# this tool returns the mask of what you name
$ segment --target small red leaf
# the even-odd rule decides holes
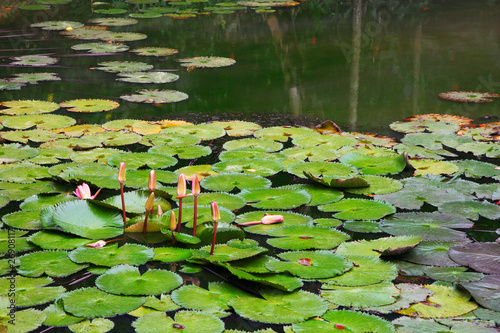
[[[300,236],[300,239],[310,239],[313,237],[307,236]]]
[[[307,258],[301,258],[303,259],[299,259],[298,262],[300,264],[304,266],[311,266],[311,260]]]
[[[345,326],[341,324],[336,324],[334,325],[336,329],[343,330],[345,329]]]

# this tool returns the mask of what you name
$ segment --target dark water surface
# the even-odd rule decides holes
[[[54,32],[31,28],[29,24],[49,20],[74,20],[84,23],[89,19],[104,16],[92,13],[91,2],[87,0],[56,7],[47,12],[18,10],[15,5],[7,12],[8,2],[4,1],[3,14],[0,24],[0,77],[5,78],[14,72],[57,72],[63,81],[29,85],[18,91],[0,91],[1,100],[24,99],[52,100],[56,102],[82,98],[106,98],[120,101],[121,107],[109,113],[82,116],[81,122],[101,123],[113,119],[132,118],[148,120],[170,118],[200,122],[212,119],[240,119],[256,121],[263,125],[314,124],[329,118],[344,129],[385,133],[389,123],[414,114],[433,113],[447,113],[475,118],[498,114],[496,103],[468,106],[439,100],[437,94],[454,89],[498,92],[500,88],[500,35],[499,4],[495,1],[442,1],[436,2],[408,1],[401,4],[397,1],[352,1],[344,2],[317,0],[302,1],[300,6],[278,9],[275,13],[261,14],[248,10],[225,15],[211,15],[179,20],[166,17],[139,20],[139,24],[125,27],[109,27],[108,30],[139,32],[149,35],[145,40],[125,43],[132,48],[151,46],[178,48],[179,54],[160,58],[139,56],[128,52],[109,56],[73,56],[85,52],[70,50],[71,45],[92,41],[71,40]],[[174,69],[181,77],[177,82],[166,84],[136,84],[116,82],[116,75],[89,69],[104,61],[125,61],[149,62],[157,69]],[[178,103],[154,106],[123,101],[118,96],[135,92],[139,89],[175,89],[189,94],[190,99]],[[234,57],[237,65],[216,69],[199,69],[189,72],[175,61],[180,57],[211,56]],[[61,58],[56,68],[8,67],[11,55],[52,54]],[[130,6],[131,11],[137,11],[142,6]]]

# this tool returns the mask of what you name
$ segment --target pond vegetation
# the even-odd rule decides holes
[[[176,58],[183,72],[154,67],[155,62],[131,61],[118,55],[130,51],[136,56],[171,58],[179,50],[155,45],[133,48],[125,43],[146,38],[146,33],[125,31],[113,32],[112,28],[137,24],[137,20],[154,18],[185,19],[211,14],[224,15],[239,11],[268,14],[302,5],[298,2],[281,0],[236,2],[131,0],[92,4],[95,17],[88,22],[46,20],[31,27],[77,40],[70,49],[121,60],[95,61],[91,73],[103,71],[119,80],[149,87],[126,95],[121,91],[113,98],[70,98],[59,101],[27,97],[1,101],[0,192],[2,223],[0,242],[0,328],[13,332],[262,332],[497,332],[500,321],[500,246],[498,242],[500,210],[499,122],[479,122],[464,116],[428,113],[416,115],[387,124],[397,138],[346,130],[329,120],[315,126],[265,126],[250,120],[213,120],[205,122],[165,119],[106,118],[102,123],[81,120],[91,114],[112,115],[124,105],[151,107],[182,104],[191,98],[187,92],[163,88],[192,71],[227,71],[240,60],[212,54]],[[58,73],[44,71],[58,65],[59,57],[44,54],[11,56],[8,67],[30,69],[30,73],[14,73],[0,82],[2,92],[23,91],[27,86],[62,80]],[[488,102],[495,105],[495,93],[454,91],[455,101],[438,101],[453,104]],[[21,10],[54,10],[72,0],[34,0],[20,6]]]

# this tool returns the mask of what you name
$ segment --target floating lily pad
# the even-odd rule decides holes
[[[122,264],[137,265],[141,265],[153,258],[154,254],[153,250],[144,246],[135,244],[126,244],[118,248],[118,243],[113,243],[115,244],[108,245],[101,249],[97,249],[86,247],[79,247],[70,253],[69,256],[72,261],[79,263],[90,263],[101,266],[108,266],[110,267]]]
[[[173,157],[159,154],[149,153],[127,153],[123,153],[114,155],[109,158],[107,162],[110,165],[118,167],[122,161],[127,164],[127,168],[133,169],[137,169],[141,167],[147,166],[152,169],[162,169],[167,168],[176,164],[177,160]]]
[[[466,238],[466,233],[454,229],[467,229],[472,227],[474,224],[465,218],[452,215],[437,213],[417,212],[419,213],[398,213],[386,219],[382,220],[379,224],[379,228],[392,235],[404,235],[421,236],[424,240],[443,241],[451,241]]]
[[[450,248],[448,254],[456,263],[470,267],[477,271],[487,273],[496,274],[500,274],[500,244],[493,242],[486,242],[482,243],[474,243],[455,246]]]
[[[271,261],[265,264],[265,267],[271,271],[279,273],[287,271],[293,275],[306,279],[329,278],[342,274],[352,268],[352,263],[345,258],[327,251],[291,251],[279,254],[278,257],[285,261]]]
[[[330,285],[348,286],[350,287],[361,286],[367,286],[381,283],[384,281],[391,281],[396,278],[398,274],[396,266],[391,263],[382,260],[376,257],[371,257],[355,255],[350,255],[346,257],[353,262],[353,268],[342,275],[327,279],[320,280],[320,281]],[[344,304],[333,302],[342,306]],[[395,303],[393,301],[384,305]],[[356,307],[360,305],[352,305]]]
[[[7,90],[19,90],[25,85],[24,83],[20,83],[12,82],[11,79],[0,79],[0,91]]]
[[[400,283],[395,286],[402,291],[396,302],[388,305],[369,308],[364,308],[364,310],[371,311],[375,311],[381,313],[388,314],[400,309],[408,308],[412,304],[419,302],[425,302],[426,298],[434,293],[432,291],[422,286],[417,284],[404,283]]]
[[[328,249],[333,249],[343,242],[350,239],[348,235],[335,229],[313,226],[302,226],[291,226],[277,227],[269,230],[267,234],[276,238],[270,238],[266,241],[269,245],[283,249],[294,250],[317,249],[327,250]]]
[[[14,311],[14,309],[11,313],[8,307],[11,303],[9,298],[5,297],[0,297],[2,311],[0,314],[2,322],[0,327],[6,332],[15,333],[19,333],[30,332],[35,330],[44,323],[46,316],[43,312],[32,308],[18,311]],[[16,319],[11,319],[11,315]]]
[[[108,158],[122,151],[111,148],[96,148],[84,151],[80,151],[72,152],[70,156],[70,159],[75,162],[82,163],[87,163],[98,162],[103,164],[107,163]]]
[[[47,167],[40,166],[27,164],[18,166],[10,168],[11,169],[0,170],[0,180],[10,182],[27,184],[28,183],[34,183],[37,179],[50,178]]]
[[[314,332],[338,332],[342,331],[349,332],[367,332],[390,333],[395,332],[394,325],[391,323],[377,316],[361,312],[346,310],[336,310],[334,311],[328,311],[319,318],[313,318],[301,323],[295,324],[292,326],[293,332],[299,333]]]
[[[0,104],[8,109],[1,109],[0,112],[4,114],[15,115],[40,114],[45,113],[49,113],[59,109],[59,105],[57,103],[45,101],[37,100],[21,100],[17,101],[9,101],[1,102]]]
[[[365,174],[378,175],[397,174],[404,170],[406,166],[406,159],[404,155],[394,156],[372,156],[356,153],[347,153],[342,156],[339,160],[343,163],[357,167],[361,172]]]
[[[72,235],[53,230],[43,230],[32,235],[27,239],[33,244],[37,245],[43,249],[50,250],[71,250],[84,245],[92,243],[93,241],[88,239],[72,236]]]
[[[288,167],[287,172],[301,178],[308,178],[303,174],[306,172],[311,174],[317,177],[339,177],[352,176],[358,174],[358,172],[356,168],[344,165],[344,164],[333,162],[302,162]]]
[[[403,188],[403,184],[398,180],[387,177],[370,175],[360,175],[359,178],[368,183],[368,187],[361,187],[357,188],[355,187],[349,187],[344,190],[350,193],[357,194],[370,195],[384,194],[396,192]]]
[[[453,287],[449,287],[435,284],[424,286],[434,292],[425,302],[421,302],[412,305],[408,308],[396,312],[398,313],[415,317],[428,318],[445,318],[459,316],[467,313],[477,308],[477,303],[470,301],[470,295],[466,292]]]
[[[179,133],[169,133],[167,134],[160,133],[154,134],[145,135],[141,143],[148,146],[160,146],[166,145],[170,147],[192,147],[200,143],[201,141],[200,137],[191,134]],[[160,150],[162,148],[156,148]]]
[[[178,50],[170,48],[162,47],[142,47],[140,48],[134,49],[130,51],[143,56],[158,56],[156,57],[172,55],[178,53]]]
[[[67,30],[68,28],[75,29],[80,28],[84,26],[85,25],[79,22],[67,21],[45,21],[43,22],[35,23],[30,25],[30,27],[38,28],[42,28],[42,30]]]
[[[58,297],[65,292],[65,288],[61,286],[53,287],[47,287],[47,285],[51,284],[55,281],[49,277],[31,278],[20,276],[15,276],[15,293],[14,298],[16,307],[23,307],[39,305],[55,300]],[[10,278],[12,277],[0,278],[0,295],[5,296],[12,293],[10,286],[11,285]]]
[[[115,53],[124,52],[129,50],[129,46],[125,45],[126,44],[114,43],[113,44],[102,42],[97,42],[95,43],[89,43],[79,44],[71,46],[71,49],[76,50],[85,50],[91,53]]]
[[[290,165],[302,162],[303,161],[313,162],[332,161],[337,159],[342,154],[337,150],[331,149],[327,146],[312,146],[310,147],[294,147],[283,149],[282,153],[287,156],[287,160],[290,160]]]
[[[43,324],[50,326],[64,326],[74,324],[82,321],[83,318],[76,317],[71,315],[64,311],[62,299],[55,300],[55,302],[44,309],[43,312],[47,317]]]
[[[59,81],[61,80],[57,75],[56,73],[17,73],[12,75],[15,77],[10,81],[16,83],[21,83],[38,84],[39,81]]]
[[[323,187],[306,184],[298,184],[296,185],[290,185],[282,187],[287,188],[304,190],[311,195],[311,201],[307,204],[310,206],[314,206],[327,204],[338,201],[342,199],[344,195],[340,190],[330,189]]]
[[[175,273],[166,270],[154,269],[150,269],[141,275],[138,268],[127,265],[117,265],[98,277],[95,283],[98,288],[109,293],[123,295],[156,295],[169,292],[174,289],[182,285],[182,278]],[[119,285],[115,281],[120,281]]]
[[[309,216],[291,212],[285,211],[274,211],[269,210],[265,211],[255,211],[241,214],[236,217],[235,223],[241,223],[255,221],[259,221],[263,218],[265,214],[274,215],[283,215],[283,222],[279,223],[271,224],[266,225],[262,224],[253,225],[248,227],[245,227],[245,231],[252,233],[266,235],[269,231],[271,229],[284,226],[313,226],[313,219]]]
[[[273,175],[283,170],[283,165],[278,161],[270,160],[266,159],[252,158],[245,158],[239,159],[229,160],[217,163],[213,165],[213,170],[214,170],[220,173],[227,173],[240,172],[259,175],[264,177]]]
[[[458,171],[458,167],[452,163],[443,161],[439,161],[426,159],[422,159],[420,160],[410,160],[409,164],[415,169],[414,175],[426,175],[430,174],[435,175],[447,174],[447,175],[456,173]]]
[[[130,213],[139,214],[143,214],[146,212],[144,204],[148,198],[151,192],[144,190],[138,190],[140,191],[124,192],[125,208],[126,212]],[[159,206],[161,207],[163,211],[168,211],[171,207],[169,202],[161,195],[158,192],[154,199],[154,206],[155,208]],[[110,197],[103,201],[105,203],[118,208],[121,209],[122,207],[121,195],[115,195],[117,196]]]
[[[162,130],[161,133],[169,134],[172,133],[178,133],[194,135],[198,137],[202,140],[212,140],[221,137],[225,135],[225,131],[221,128],[208,125],[200,124],[198,125],[184,125],[169,127]]]
[[[475,282],[462,283],[461,285],[470,292],[476,301],[483,306],[494,311],[500,311],[500,301],[499,303],[500,295],[500,277],[497,275],[486,275],[482,280]]]
[[[273,152],[281,150],[283,146],[281,143],[270,140],[265,139],[249,138],[240,139],[228,141],[223,144],[223,148],[227,150],[234,150],[244,148],[260,148],[268,152]]]
[[[249,159],[247,158],[266,159],[280,161],[284,160],[287,157],[283,154],[279,153],[274,153],[266,151],[263,147],[243,147],[241,148],[235,149],[222,152],[219,156],[219,161],[226,161],[234,159]]]
[[[138,23],[138,21],[133,19],[119,18],[95,18],[97,19],[92,19],[88,22],[93,23],[97,25],[110,26],[126,26],[133,25]]]
[[[125,9],[115,8],[112,8],[108,9],[99,9],[95,10],[95,13],[104,14],[115,15],[127,13],[127,10]]]
[[[254,135],[255,137],[260,138],[276,141],[286,142],[290,138],[294,138],[307,135],[319,135],[311,129],[303,127],[296,127],[278,126],[272,127],[264,128],[255,132]]]
[[[330,176],[322,177],[313,175],[311,172],[303,171],[305,177],[321,184],[329,187],[346,189],[351,188],[365,188],[369,186],[369,183],[361,177],[356,177],[340,176],[342,177]]]
[[[162,145],[160,146],[156,146],[149,149],[149,153],[154,153],[173,156],[176,155],[180,159],[186,159],[190,160],[199,158],[205,156],[210,155],[212,152],[211,148],[207,146],[197,146],[199,145],[184,147],[174,147],[166,145]]]
[[[481,280],[484,276],[484,274],[476,272],[466,272],[467,267],[429,267],[424,270],[426,275],[435,280],[455,283],[470,282]]]
[[[67,137],[63,134],[55,133],[54,132],[38,129],[35,130],[15,131],[2,132],[1,134],[2,138],[9,141],[20,142],[26,144],[30,141],[33,142],[45,142]]]
[[[463,144],[474,141],[472,139],[464,136],[458,136],[454,133],[444,131],[446,132],[422,133],[414,133],[408,134],[403,138],[401,140],[402,143],[409,145],[414,145],[421,146],[430,150],[440,150],[445,148],[445,146],[455,148]]]
[[[131,32],[114,32],[108,31],[108,33],[104,35],[101,36],[100,39],[106,41],[123,42],[136,41],[143,40],[147,38],[146,34]]]
[[[142,13],[131,13],[130,12],[129,17],[143,19],[158,18],[163,16],[163,15],[159,13],[149,12],[146,12]]]
[[[358,142],[356,139],[335,134],[325,135],[314,135],[312,134],[296,137],[291,141],[294,145],[306,147],[313,146],[320,146],[326,149],[338,149],[344,146],[355,146]]]
[[[481,202],[477,201],[449,201],[451,202],[446,202],[439,206],[439,211],[442,213],[455,215],[465,217],[472,220],[478,220],[480,215],[491,220],[495,220],[500,218],[500,206],[490,203],[486,201]]]
[[[221,333],[224,329],[224,323],[216,317],[210,314],[203,313],[196,311],[178,311],[173,319],[163,313],[154,313],[143,316],[131,324],[135,329],[137,333],[177,333],[181,328],[184,333],[196,333],[201,331],[208,333]]]
[[[500,175],[500,170],[496,169],[496,164],[489,163],[473,160],[462,160],[454,162],[459,168],[458,173],[462,173],[469,177],[479,178],[482,177],[492,177]]]
[[[128,145],[132,144],[137,143],[141,140],[141,136],[135,133],[117,132],[104,132],[102,133],[98,133],[86,135],[78,140],[85,140],[101,142],[104,146],[119,146]]]
[[[75,316],[85,318],[108,317],[126,313],[136,309],[145,302],[145,298],[141,297],[115,295],[109,294],[94,287],[77,289],[63,295],[64,310]]]
[[[39,181],[30,184],[8,183],[4,182],[0,182],[0,193],[5,196],[12,200],[24,200],[31,196],[36,194],[49,193],[59,193],[61,192],[52,181]]]
[[[167,247],[161,248],[154,248],[154,254],[153,261],[172,262],[182,261],[191,258],[192,254],[191,250],[179,248]]]
[[[129,102],[148,103],[170,103],[179,102],[185,100],[190,96],[182,92],[174,90],[153,90],[138,90],[137,94],[125,95],[119,97]]]
[[[343,306],[350,307],[361,307],[359,308],[378,306],[388,305],[396,302],[398,296],[400,295],[401,291],[395,287],[392,283],[384,281],[379,283],[368,285],[352,287],[350,286],[341,286],[323,285],[321,291],[321,297],[322,297],[332,303]]]
[[[382,201],[359,199],[343,199],[343,200],[330,204],[319,206],[318,209],[322,211],[332,212],[339,211],[332,217],[347,220],[376,220],[396,212],[396,208],[393,206]]]
[[[372,256],[377,257],[391,255],[398,255],[411,249],[418,245],[422,240],[422,238],[418,236],[397,236],[395,237],[386,237],[373,240],[363,240],[351,242],[345,242],[340,245],[337,250],[336,253],[340,255],[349,256],[353,255]]]
[[[241,121],[235,120],[237,121],[214,121],[206,124],[218,127],[223,128],[229,136],[236,137],[251,135],[256,131],[262,128],[261,126],[253,122]]]
[[[174,82],[178,80],[179,76],[175,74],[167,72],[155,71],[150,71],[146,72],[142,72],[120,73],[118,75],[119,77],[117,81],[129,82],[134,83],[153,83],[157,84]]]
[[[2,123],[4,127],[18,129],[26,129],[30,128],[34,126],[39,129],[44,129],[48,130],[57,129],[73,125],[77,121],[72,118],[60,115],[45,114],[43,115],[26,115],[14,117],[10,117],[6,119]]]
[[[402,122],[400,121],[394,122],[389,125],[392,130],[403,133],[431,132],[443,131],[456,132],[460,129],[459,125],[453,122],[438,121],[426,120],[416,120],[412,121],[406,121]]]
[[[92,320],[84,320],[78,323],[74,324],[68,326],[68,328],[71,332],[78,333],[105,333],[111,331],[115,326],[114,322],[108,319],[102,318],[96,318]]]
[[[402,256],[401,259],[414,263],[425,265],[431,265],[445,267],[455,267],[460,266],[455,261],[451,260],[448,254],[449,249],[454,246],[460,246],[468,241],[423,241],[416,247],[412,249]]]
[[[19,211],[17,212],[7,214],[2,217],[2,221],[7,225],[16,228],[27,230],[42,230],[42,225],[40,222],[40,211]]]
[[[311,199],[310,194],[305,190],[278,188],[274,188],[270,189],[244,189],[239,195],[248,202],[246,203],[256,208],[263,209],[292,209],[308,203]]]
[[[221,57],[209,56],[199,56],[201,57],[184,58],[176,60],[181,63],[181,66],[188,67],[192,66],[195,68],[213,68],[230,66],[235,64],[236,62],[234,59]]]
[[[496,97],[500,97],[500,95],[498,94],[486,92],[462,91],[451,91],[449,92],[439,93],[439,97],[443,99],[457,102],[476,103],[482,103],[493,102],[492,98]]]
[[[300,322],[312,317],[319,316],[325,313],[328,307],[327,303],[318,296],[302,290],[289,293],[273,290],[263,290],[261,293],[264,299],[253,297],[245,297],[235,298],[229,301],[229,305],[234,309],[236,313],[244,318],[259,322],[279,324],[288,324]],[[266,308],[266,312],[261,310]]]
[[[108,62],[104,62],[98,63],[98,67],[95,68],[101,70],[108,72],[115,73],[145,71],[153,68],[153,65],[141,62],[125,61],[112,61]]]
[[[58,60],[59,59],[48,56],[40,55],[25,55],[23,56],[19,56],[13,57],[11,58],[16,61],[12,61],[11,65],[25,66],[40,67],[52,65],[58,62]]]
[[[229,192],[237,188],[241,190],[246,189],[254,189],[267,188],[271,186],[271,181],[265,178],[258,175],[252,174],[228,173],[217,175],[212,175],[201,180],[200,184],[203,188],[214,191],[224,191]]]
[[[76,112],[82,112],[86,113],[107,111],[115,109],[119,107],[119,103],[110,100],[98,99],[78,99],[76,100],[71,100],[60,103],[60,106],[68,108],[67,111]]]
[[[38,277],[44,274],[53,277],[62,277],[70,275],[88,267],[88,265],[77,264],[71,261],[68,257],[68,253],[64,251],[43,251],[41,252],[35,252],[24,255],[19,258],[20,265],[17,268],[17,272],[23,276],[34,277]]]
[[[378,223],[374,221],[345,221],[342,225],[343,229],[354,232],[361,233],[382,233],[382,232],[378,227]]]

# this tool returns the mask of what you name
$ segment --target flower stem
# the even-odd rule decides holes
[[[148,216],[150,211],[148,209],[146,212],[143,228],[143,233],[146,233],[147,225]]]
[[[211,248],[210,255],[213,255],[214,251],[215,244],[216,238],[217,228],[217,224],[219,223],[215,222],[213,237],[212,244]]]
[[[197,200],[198,196],[196,194],[194,197],[194,209],[193,226],[193,236],[196,236],[197,220]]]
[[[172,245],[175,245],[175,237],[173,229],[171,232],[172,238]]]
[[[179,210],[178,217],[177,228],[177,232],[180,232],[181,225],[182,213],[182,198],[179,198]]]

